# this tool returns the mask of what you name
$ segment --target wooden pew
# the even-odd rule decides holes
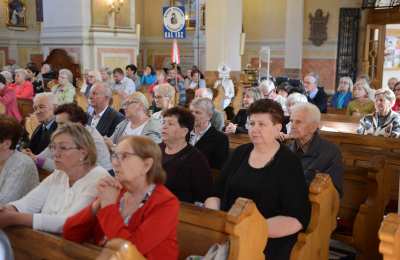
[[[383,260],[396,260],[400,259],[400,215],[393,213],[387,215],[383,221],[381,226],[379,230],[379,238],[380,240],[379,251],[383,256]]]
[[[325,131],[334,132],[351,133],[355,133],[359,126],[359,124],[361,117],[353,117],[340,114],[321,114],[321,120],[320,129]]]
[[[328,106],[328,109],[327,110],[328,114],[334,114],[341,115],[345,115],[347,111],[346,109],[339,109]]]
[[[111,106],[114,110],[119,111],[121,109],[122,105],[122,101],[121,97],[118,93],[114,92],[113,91],[112,102]]]
[[[82,108],[86,113],[89,105],[89,104],[88,100],[85,95],[80,92],[77,92],[75,96],[75,99],[78,106]]]
[[[17,101],[18,109],[20,112],[22,116],[22,118],[26,118],[27,117],[31,114],[33,113],[33,101],[30,99],[24,99],[18,98]]]
[[[6,111],[4,104],[0,102],[0,114],[4,114]]]
[[[182,202],[179,216],[178,237],[180,251],[180,255],[179,259],[184,259],[190,255],[205,255],[209,248],[216,243],[223,243],[229,240],[229,247],[228,260],[252,259],[257,260],[265,259],[263,251],[267,242],[267,223],[264,218],[258,211],[255,204],[250,200],[239,198],[228,212],[217,211],[199,207],[186,203]]]
[[[83,260],[96,259],[106,260],[110,259],[129,260],[143,260],[145,259],[130,242],[118,239],[109,241],[104,249],[93,245],[83,245],[70,241],[64,239],[58,236],[24,227],[9,227],[4,230],[10,240],[16,260],[51,260],[55,259],[60,260],[74,260],[79,259]]]
[[[297,242],[292,250],[290,260],[305,260],[309,259],[318,260],[326,260],[329,256],[329,247],[330,237],[336,226],[336,219],[339,209],[339,195],[334,186],[328,174],[317,174],[309,187],[309,198],[312,205],[312,209],[310,222],[305,232],[300,233],[298,236]]]
[[[31,137],[34,131],[40,123],[39,122],[34,114],[31,115],[25,118],[25,124],[24,122],[25,130],[28,132],[29,136],[30,137]]]

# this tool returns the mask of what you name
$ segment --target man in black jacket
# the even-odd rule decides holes
[[[318,109],[315,105],[308,103],[301,103],[303,104],[298,104],[291,108],[291,114],[290,118],[291,122],[291,131],[290,135],[294,142],[289,143],[289,148],[298,156],[302,163],[303,168],[307,184],[311,183],[316,173],[326,173],[330,175],[332,181],[340,195],[343,196],[343,177],[344,167],[341,152],[338,147],[338,146],[320,137],[318,130],[321,115]]]
[[[48,146],[50,142],[50,138],[52,134],[57,128],[57,124],[55,121],[54,111],[56,107],[57,99],[52,93],[48,92],[44,92],[36,95],[33,100],[33,105],[34,113],[36,117],[40,124],[34,131],[31,137],[28,151],[36,155],[40,153]]]
[[[89,119],[88,124],[97,129],[102,136],[110,137],[113,133],[116,127],[120,122],[124,120],[124,116],[109,106],[112,96],[112,92],[110,87],[106,83],[100,82],[96,82],[92,87],[90,91],[89,100],[90,104],[94,110]]]
[[[324,90],[323,87],[318,87],[319,76],[315,73],[311,72],[312,73],[307,74],[304,79],[304,87],[306,91],[307,95],[308,101],[318,107],[321,113],[327,113],[327,95]]]

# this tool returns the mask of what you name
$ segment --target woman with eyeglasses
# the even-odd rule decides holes
[[[122,106],[125,111],[125,115],[126,119],[119,123],[116,128],[113,134],[110,138],[105,139],[108,146],[111,147],[119,142],[120,139],[124,136],[147,136],[157,143],[161,142],[161,121],[150,117],[148,112],[149,106],[147,99],[141,92],[135,92],[126,98]]]
[[[284,113],[279,103],[269,99],[263,99],[255,102],[248,108],[249,120],[249,135],[251,143],[239,146],[229,158],[217,180],[215,189],[216,193],[214,197],[208,198],[205,203],[205,207],[228,211],[235,202],[237,198],[242,197],[253,200],[268,224],[268,241],[264,253],[267,259],[289,259],[290,253],[297,239],[298,232],[307,228],[311,213],[306,182],[300,160],[287,147],[276,140],[282,128]]]
[[[400,111],[400,82],[398,82],[394,85],[393,90],[393,91],[395,95],[396,99],[394,104],[392,108],[393,111],[398,112]]]
[[[118,238],[127,240],[134,244],[142,255],[149,260],[163,259],[170,260],[178,258],[177,228],[178,223],[179,203],[177,199],[163,184],[165,180],[165,174],[161,162],[161,151],[157,144],[147,137],[131,136],[122,139],[115,148],[112,158],[116,178],[108,177],[99,181],[97,185],[98,197],[87,207],[67,220],[63,230],[63,238],[80,243],[93,240],[95,244],[103,246],[111,239]]]
[[[154,91],[154,98],[156,106],[156,107],[161,110],[157,112],[152,114],[152,118],[159,120],[162,120],[163,116],[162,115],[166,110],[175,106],[175,94],[176,92],[174,87],[172,87],[169,83],[166,83],[155,86]]]
[[[97,194],[96,185],[97,181],[109,175],[104,168],[96,165],[96,159],[97,155],[93,140],[89,133],[82,125],[69,123],[62,126],[57,129],[52,136],[51,140],[50,149],[53,154],[56,167],[56,170],[45,179],[35,188],[19,200],[9,203],[1,207],[0,214],[0,228],[4,228],[8,226],[18,225],[30,227],[34,229],[54,233],[61,233],[65,220],[86,206],[96,198]]]
[[[376,112],[365,116],[360,120],[360,125],[357,131],[358,134],[380,136],[396,138],[400,138],[400,115],[392,110],[396,98],[394,93],[389,89],[378,89],[375,93],[375,108]]]

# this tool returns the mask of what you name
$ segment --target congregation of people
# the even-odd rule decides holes
[[[320,136],[321,115],[332,109],[343,110],[349,116],[359,116],[360,122],[356,134],[400,138],[400,81],[394,78],[390,79],[388,86],[374,91],[367,77],[361,76],[355,82],[349,77],[342,77],[333,96],[329,97],[315,72],[307,74],[297,86],[288,80],[266,79],[258,84],[244,89],[240,108],[233,114],[232,104],[238,89],[233,83],[225,66],[216,85],[207,86],[203,73],[195,66],[184,74],[176,63],[158,71],[148,64],[141,74],[134,64],[127,65],[125,69],[104,67],[99,70],[86,70],[80,83],[69,69],[53,71],[50,64],[43,64],[41,69],[31,62],[24,69],[0,72],[0,103],[5,108],[0,117],[0,228],[18,225],[62,235],[66,239],[81,243],[88,242],[103,246],[114,237],[129,240],[146,259],[177,259],[179,254],[177,232],[180,201],[216,210],[228,211],[239,196],[253,200],[268,225],[268,240],[264,253],[267,259],[288,259],[299,233],[307,229],[311,216],[311,205],[308,195],[309,187],[317,173],[328,173],[340,197],[344,194],[344,167],[342,155],[338,146]],[[31,134],[26,127],[27,119],[18,108],[19,99],[32,100],[33,113],[29,119],[37,122]],[[231,151],[228,136],[239,134],[248,135],[250,142]],[[221,88],[224,93],[222,105],[216,105],[215,101]],[[41,171],[49,172],[48,176],[40,181],[38,176]]]

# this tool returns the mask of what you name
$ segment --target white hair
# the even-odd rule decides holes
[[[287,98],[287,105],[289,108],[289,104],[295,105],[299,103],[308,103],[307,97],[304,95],[300,93],[295,92],[295,93],[290,94]]]
[[[56,95],[55,95],[51,92],[41,92],[43,93],[39,93],[35,95],[33,99],[33,103],[36,103],[37,99],[45,97],[49,102],[51,104],[55,106],[59,103],[57,103],[57,99]]]
[[[213,93],[212,89],[208,88],[199,88],[195,91],[201,94],[200,95],[200,96],[206,98],[208,98],[212,100],[213,98]]]
[[[100,87],[104,88],[104,95],[109,98],[111,99],[113,97],[112,90],[108,83],[100,81],[96,81],[93,85],[91,89],[90,88],[90,92],[92,92],[96,86],[102,86]]]
[[[259,87],[261,91],[264,91],[265,89],[265,92],[269,93],[275,89],[276,89],[275,85],[271,80],[267,79],[268,80],[264,80],[260,83]]]
[[[396,97],[393,91],[390,89],[380,88],[382,89],[378,89],[375,93],[375,100],[378,95],[383,95],[385,99],[391,102],[391,107],[393,106],[396,101]]]
[[[212,117],[214,110],[214,106],[212,100],[211,100],[208,98],[195,98],[191,103],[190,105],[195,108],[197,108],[203,110],[208,114],[209,114],[210,118]]]
[[[297,111],[302,111],[306,113],[306,116],[305,116],[308,120],[309,122],[313,122],[319,124],[321,120],[321,113],[318,107],[311,103],[298,103],[291,108],[292,114],[296,112]]]
[[[0,73],[3,77],[4,76],[5,79],[7,83],[12,83],[13,79],[12,73],[8,71],[4,71],[0,72]]]
[[[71,83],[73,82],[73,76],[72,72],[68,69],[61,69],[60,71],[59,69],[59,74],[65,74],[63,75],[67,76],[68,81]]]
[[[14,73],[17,74],[21,74],[22,75],[25,80],[27,75],[27,74],[25,70],[23,69],[16,69]]]

